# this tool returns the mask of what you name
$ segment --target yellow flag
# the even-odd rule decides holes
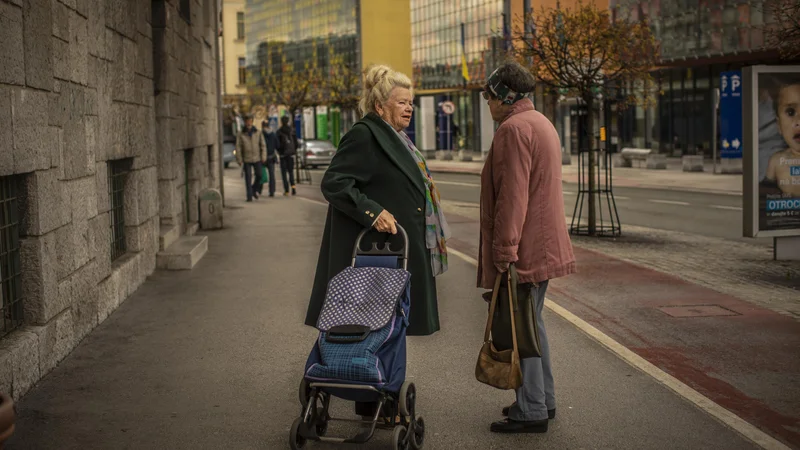
[[[461,57],[462,61],[462,74],[463,78],[467,81],[471,81],[470,80],[469,72],[467,64],[466,56],[462,53]]]

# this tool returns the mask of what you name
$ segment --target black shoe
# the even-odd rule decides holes
[[[295,187],[292,187],[292,194],[293,196],[296,195],[296,191]]]
[[[253,195],[254,199],[256,199],[256,201],[259,197],[259,195],[256,191]]]
[[[556,414],[556,409],[554,408],[548,410],[548,419],[552,420],[553,419],[555,418]],[[502,409],[502,414],[504,417],[508,417],[508,416],[511,406],[507,406]]]
[[[548,420],[528,421],[516,421],[507,418],[504,420],[492,423],[490,427],[490,432],[501,433],[546,433],[548,430]]]
[[[251,202],[254,200],[250,199],[246,199],[246,202]]]
[[[274,197],[275,196],[274,193],[270,193],[269,196],[270,197]]]

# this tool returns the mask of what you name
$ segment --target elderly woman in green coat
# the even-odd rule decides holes
[[[351,264],[353,246],[360,231],[367,228],[394,235],[389,241],[397,249],[401,243],[394,223],[399,223],[407,232],[409,240],[408,270],[411,274],[411,300],[408,335],[429,335],[439,330],[439,323],[435,277],[447,271],[446,240],[450,234],[441,208],[439,195],[423,157],[403,130],[409,125],[413,111],[412,85],[408,77],[385,66],[376,66],[369,69],[365,77],[360,109],[364,117],[342,138],[337,151],[321,183],[321,190],[329,204],[312,294],[305,321],[306,325],[316,326],[329,280]],[[370,233],[376,238],[381,238],[377,233]]]

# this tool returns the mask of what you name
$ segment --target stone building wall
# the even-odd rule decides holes
[[[18,398],[62,360],[91,330],[105,319],[155,271],[158,253],[197,228],[197,193],[205,187],[219,187],[215,0],[0,0],[0,167],[0,182],[15,188],[18,208],[18,277],[8,264],[0,265],[0,346],[0,390]],[[22,324],[4,334],[3,314],[10,318],[8,305],[15,291],[23,309]],[[112,220],[124,216],[124,254],[112,261]],[[123,168],[121,195],[111,193],[110,166]],[[0,251],[8,261],[17,248],[5,246]],[[112,212],[112,197],[118,198],[122,215]]]

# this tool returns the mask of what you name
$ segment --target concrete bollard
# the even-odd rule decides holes
[[[684,155],[682,158],[682,168],[684,172],[704,172],[704,160],[703,155]]]
[[[441,161],[449,161],[453,160],[453,158],[452,151],[444,150],[438,150],[435,155],[435,159]]]
[[[458,150],[457,160],[463,162],[469,162],[473,161],[473,159],[472,152],[467,150]]]
[[[646,169],[655,170],[667,170],[666,156],[662,154],[651,154],[646,157]]]
[[[722,174],[743,174],[743,167],[742,158],[721,158],[720,162]]]
[[[222,197],[219,191],[215,189],[210,188],[202,191],[199,196],[199,217],[201,229],[221,229],[223,226],[223,216]]]

